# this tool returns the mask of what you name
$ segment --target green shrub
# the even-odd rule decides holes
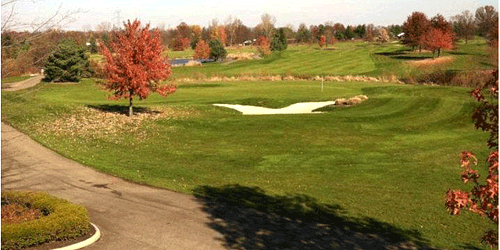
[[[44,215],[36,220],[28,221],[17,224],[4,224],[1,228],[1,249],[20,249],[41,244],[52,241],[65,240],[84,235],[90,232],[90,224],[87,210],[83,206],[73,204],[65,200],[40,192],[1,191],[2,204],[16,203],[41,210]]]
[[[271,49],[273,52],[276,51],[283,51],[287,49],[287,42],[286,37],[285,37],[283,28],[280,28],[276,34],[274,36],[271,42]]]
[[[210,59],[214,59],[216,62],[218,59],[222,59],[226,58],[227,54],[227,52],[224,47],[221,41],[219,40],[211,40],[209,43],[210,51],[211,51],[210,55]]]
[[[49,57],[47,62],[44,67],[45,78],[47,81],[64,82],[78,82],[81,77],[89,77],[91,73],[89,61],[84,48],[79,48],[74,42],[68,41],[63,41],[58,46],[56,51]]]

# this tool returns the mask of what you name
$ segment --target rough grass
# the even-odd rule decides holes
[[[87,234],[90,230],[90,224],[88,214],[86,210],[83,206],[72,204],[66,201],[44,193],[36,192],[2,191],[2,223],[1,232],[2,240],[1,244],[3,249],[22,249],[52,241],[64,240],[78,237]],[[19,204],[23,207],[32,208],[39,211],[44,215],[18,223],[4,223],[4,203],[6,206]]]
[[[475,130],[470,118],[473,102],[469,97],[468,89],[455,87],[417,86],[367,82],[326,82],[322,93],[320,81],[309,81],[180,83],[178,91],[165,99],[155,95],[142,102],[136,102],[142,114],[154,116],[159,107],[165,108],[167,115],[158,119],[150,117],[138,123],[132,122],[120,126],[121,108],[101,108],[120,104],[125,110],[127,101],[113,102],[105,99],[106,95],[88,79],[77,85],[61,85],[45,83],[33,89],[12,93],[2,92],[2,120],[12,124],[47,146],[68,157],[104,172],[137,182],[187,193],[208,186],[216,188],[235,184],[245,187],[258,187],[271,196],[287,195],[312,197],[319,203],[341,207],[346,214],[354,218],[379,221],[400,229],[418,232],[428,245],[450,249],[462,249],[468,246],[484,248],[480,243],[480,237],[489,224],[475,215],[465,213],[458,217],[449,216],[444,207],[444,195],[447,189],[465,188],[459,178],[458,154],[463,150],[471,150],[484,159],[487,153],[485,142],[487,135]],[[236,111],[211,105],[217,103],[256,105],[280,109],[296,102],[324,101],[361,95],[366,95],[369,99],[359,105],[331,109],[322,114],[298,115],[243,116]],[[105,133],[106,127],[97,127],[84,133],[78,133],[86,123],[96,119],[117,131]],[[38,127],[56,125],[45,131],[40,131]],[[100,110],[84,111],[93,107],[101,107]],[[67,126],[68,119],[76,126]],[[107,119],[98,119],[102,115]]]

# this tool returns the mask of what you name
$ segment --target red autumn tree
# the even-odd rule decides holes
[[[111,91],[113,96],[109,99],[118,99],[122,98],[129,99],[129,116],[133,116],[133,102],[134,98],[145,99],[152,92],[157,92],[164,97],[176,91],[176,86],[170,85],[160,85],[160,81],[168,78],[171,73],[170,65],[167,59],[161,56],[163,49],[161,39],[157,31],[153,32],[149,31],[149,24],[140,29],[140,21],[136,20],[131,24],[130,20],[126,23],[124,23],[125,29],[116,33],[115,32],[116,42],[111,42],[110,46],[113,50],[113,54],[105,45],[101,50],[106,60],[105,68],[106,80],[104,84],[104,88]]]
[[[419,47],[421,50],[422,42],[422,38],[425,34],[430,24],[430,23],[425,14],[421,12],[413,12],[412,15],[407,18],[407,21],[404,22],[402,29],[404,33],[404,37],[403,38],[402,43],[413,48]]]
[[[486,183],[481,183],[479,179],[479,171],[474,169],[473,166],[477,166],[478,161],[473,153],[466,151],[462,152],[461,157],[461,165],[464,169],[461,175],[464,183],[472,183],[473,187],[471,191],[453,190],[447,190],[446,206],[452,215],[459,214],[463,208],[483,216],[485,216],[492,221],[494,225],[498,225],[498,194],[499,190],[498,181],[498,87],[498,70],[494,72],[494,78],[481,88],[477,88],[470,93],[480,103],[473,113],[476,128],[491,132],[488,142],[488,147],[495,149],[490,152],[487,160],[488,166],[488,175],[486,179]],[[498,233],[494,230],[490,230],[483,236],[482,240],[491,246],[498,245]],[[489,97],[485,97],[485,92],[489,92]]]
[[[197,44],[195,49],[195,53],[193,57],[193,58],[198,59],[206,59],[210,57],[210,48],[208,44],[203,40],[200,40]]]
[[[319,39],[319,45],[321,48],[326,45],[326,37],[325,35],[321,35]]]
[[[263,56],[267,56],[267,55],[271,54],[270,41],[264,36],[260,36],[257,41],[257,45],[258,45],[257,49],[259,53]]]
[[[421,41],[420,42],[424,48],[428,49],[432,51],[433,51],[433,56],[437,50],[437,55],[439,58],[441,51],[441,49],[452,49],[453,47],[453,41],[452,37],[449,33],[437,28],[432,27],[428,29],[428,30],[425,34],[425,35],[421,37]]]

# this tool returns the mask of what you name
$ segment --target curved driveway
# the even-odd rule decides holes
[[[65,158],[42,146],[10,126],[2,122],[1,131],[1,189],[6,190],[13,189],[43,191],[85,206],[89,212],[91,220],[101,229],[101,239],[85,249],[223,249],[222,235],[208,227],[209,216],[201,211],[202,206],[195,201],[194,197],[166,190],[149,187],[128,182],[118,178],[103,174]]]

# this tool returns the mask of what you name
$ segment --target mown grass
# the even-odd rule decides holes
[[[30,78],[32,76],[14,76],[12,77],[7,77],[1,78],[1,82],[2,84],[11,83],[22,81]]]
[[[260,60],[239,61],[230,63],[213,63],[195,67],[177,67],[173,69],[173,78],[180,78],[186,77],[195,78],[218,76],[256,76],[277,75],[306,76],[311,77],[319,75],[363,75],[380,77],[393,75],[399,78],[415,77],[422,73],[422,69],[411,65],[410,61],[432,59],[433,55],[429,52],[414,52],[397,42],[386,44],[371,43],[360,41],[354,42],[341,42],[329,47],[329,50],[321,49],[316,45],[292,45],[286,50],[280,53],[275,53]],[[460,41],[457,51],[445,51],[442,56],[451,56],[455,58],[452,65],[447,65],[442,69],[457,71],[493,68],[487,58],[485,49],[486,41],[480,37],[466,44]]]
[[[327,82],[322,93],[320,83],[307,81],[191,83],[180,84],[177,93],[165,99],[156,95],[136,104],[144,109],[170,108],[174,112],[182,115],[141,122],[137,130],[130,128],[108,133],[70,134],[58,131],[55,121],[74,121],[68,118],[86,107],[105,107],[116,104],[127,105],[125,100],[116,103],[105,99],[105,95],[87,78],[78,85],[60,85],[45,83],[33,89],[11,93],[2,92],[2,121],[9,122],[45,145],[68,157],[99,170],[137,182],[187,193],[205,186],[240,185],[246,187],[258,187],[271,195],[307,195],[322,203],[341,206],[351,217],[374,219],[404,230],[415,230],[433,246],[450,249],[462,249],[468,246],[486,248],[480,242],[480,237],[489,223],[468,212],[454,218],[448,214],[444,206],[444,195],[447,189],[465,188],[459,177],[458,154],[463,150],[472,150],[483,160],[487,153],[485,142],[487,135],[474,129],[470,116],[473,103],[466,88],[350,82]],[[350,97],[364,93],[370,99],[357,106],[338,108],[326,108],[322,114],[292,115],[243,116],[236,111],[210,105],[214,103],[253,104],[277,108],[304,101],[324,101],[342,97]],[[368,63],[361,62],[361,68],[371,69]],[[101,123],[113,122],[109,118]]]

